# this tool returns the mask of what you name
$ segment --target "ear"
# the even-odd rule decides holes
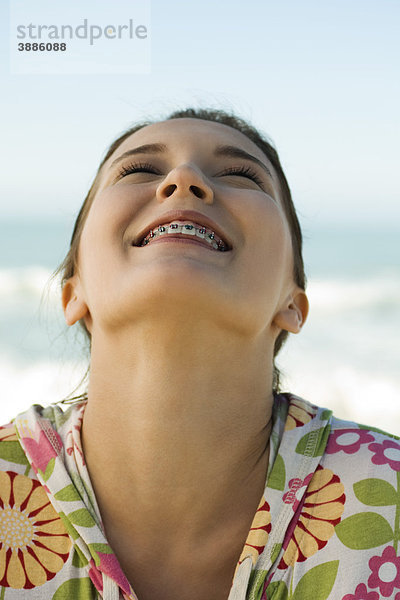
[[[291,333],[299,333],[307,318],[309,307],[308,299],[304,291],[299,288],[297,288],[296,292],[290,295],[283,306],[274,317],[273,322],[279,329],[287,331]]]
[[[67,325],[71,326],[81,319],[90,316],[90,314],[87,306],[83,299],[83,295],[81,292],[78,278],[76,274],[68,279],[65,283],[62,290],[62,305],[65,318]]]

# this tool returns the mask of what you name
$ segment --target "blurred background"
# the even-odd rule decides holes
[[[259,0],[189,3],[185,0],[151,0],[151,70],[146,74],[11,75],[9,65],[9,5],[0,5],[0,124],[1,128],[0,149],[0,377],[1,387],[0,418],[3,423],[33,403],[48,404],[71,394],[85,373],[87,358],[79,335],[63,323],[57,280],[48,286],[49,278],[67,252],[74,221],[105,150],[112,140],[133,122],[192,105],[231,109],[267,134],[277,148],[290,185],[304,233],[304,249],[311,309],[307,324],[299,336],[292,336],[277,361],[283,373],[283,388],[334,410],[339,417],[370,424],[400,435],[400,132],[399,3],[395,0],[279,1]],[[116,14],[129,2],[114,0]],[[99,22],[104,1],[96,4]],[[65,0],[58,0],[50,17]],[[84,17],[87,0],[80,3]]]

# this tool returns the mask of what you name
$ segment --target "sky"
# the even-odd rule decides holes
[[[78,211],[104,152],[114,138],[133,123],[144,118],[162,118],[175,109],[193,105],[226,108],[249,120],[271,138],[279,152],[302,223],[307,227],[317,224],[400,228],[399,140],[400,136],[400,45],[399,41],[400,7],[398,0],[291,0],[203,1],[195,3],[184,0],[149,0],[149,26],[150,60],[148,73],[98,74],[10,74],[10,3],[0,3],[0,165],[0,217],[70,218]],[[135,2],[122,0],[90,2],[82,0],[74,10],[99,22],[106,19],[112,6],[116,22],[122,16],[135,11]],[[52,0],[49,21],[64,10],[67,0]],[[28,0],[34,16],[36,3],[43,0]]]

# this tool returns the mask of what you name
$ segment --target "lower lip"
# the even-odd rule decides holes
[[[223,253],[221,251],[214,249],[211,245],[200,242],[199,241],[186,238],[182,238],[172,237],[163,236],[141,247],[147,247],[151,245],[154,245],[158,243],[168,242],[180,244],[193,244],[212,251],[214,252]]]

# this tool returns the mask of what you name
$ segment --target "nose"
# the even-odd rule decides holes
[[[207,204],[211,204],[214,199],[214,193],[212,189],[208,184],[200,171],[194,166],[190,164],[183,164],[171,170],[163,181],[158,187],[156,194],[159,201],[163,201],[172,197],[177,198],[181,197],[186,198],[191,195],[201,199]]]

